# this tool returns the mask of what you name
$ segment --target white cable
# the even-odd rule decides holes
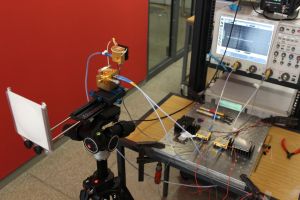
[[[89,101],[88,86],[88,74],[90,61],[94,56],[98,55],[102,55],[102,52],[95,52],[91,54],[90,54],[87,59],[86,65],[85,80],[85,90],[87,101]]]
[[[174,144],[173,146],[172,141],[170,141],[169,139],[171,138],[168,137],[168,133],[164,124],[162,121],[160,116],[154,106],[159,106],[156,104],[154,104],[151,102],[152,100],[142,89],[135,84],[132,85],[137,88],[144,96],[152,108],[160,122],[161,125],[165,133],[165,135],[166,135],[170,145],[174,152],[175,152],[174,148]]]
[[[107,54],[109,52],[108,49],[111,42],[111,40],[110,40],[107,45],[106,52],[107,50]],[[110,63],[108,55],[107,58],[107,66],[110,66]]]
[[[146,97],[147,97],[148,100],[154,105],[166,116],[180,128],[184,131],[188,133],[191,138],[192,136],[192,134],[191,134],[184,128],[178,123],[167,113],[158,105],[142,90],[139,86],[135,85],[136,88]]]
[[[149,103],[153,104],[152,106],[151,104],[152,109],[154,104],[165,116],[166,116],[173,122],[183,131],[187,134],[189,139],[192,141],[193,145],[199,154],[200,155],[201,153],[195,142],[193,138],[193,135],[190,133],[178,123],[167,113],[151,99],[141,88],[132,81],[128,79],[125,77],[119,77],[118,79],[126,82],[130,84],[140,91],[146,98]],[[155,109],[155,111],[156,113],[163,127],[165,127],[164,126],[160,118],[160,117],[156,111]],[[173,151],[174,149],[172,145]]]
[[[217,187],[217,185],[201,186],[194,185],[184,184],[178,183],[162,180],[164,182],[169,184],[181,186],[195,188],[204,188],[202,189],[209,188],[213,188]],[[116,148],[117,153],[125,160],[134,168],[137,170],[138,170],[138,167],[137,167],[130,161],[117,149]],[[156,177],[154,177],[150,175],[145,172],[144,171],[144,175],[148,176],[149,177],[154,179]]]
[[[138,88],[148,100],[152,103],[166,116],[178,126],[183,131],[188,135],[188,137],[192,142],[194,146],[200,155],[200,151],[199,149],[195,143],[193,137],[194,136],[190,133],[178,123],[167,113],[159,106],[145,93],[142,89],[137,86]]]
[[[145,96],[145,97],[150,105],[151,105],[152,108],[156,114],[157,118],[158,118],[163,129],[165,133],[165,135],[169,143],[169,144],[174,152],[175,154],[174,144],[172,144],[172,141],[169,136],[169,133],[168,133],[164,124],[162,121],[160,116],[155,108],[155,105],[151,103],[151,100],[149,96]]]
[[[239,112],[232,125],[232,128],[233,130],[236,129],[235,126],[236,123],[241,114],[251,101],[254,97],[260,88],[263,83],[263,79],[260,84],[254,84],[254,85],[256,88],[247,101]]]
[[[215,122],[216,116],[217,113],[222,99],[224,92],[228,82],[229,78],[233,72],[233,69],[230,73],[229,71],[229,74],[228,74],[226,79],[222,90],[220,96],[216,109],[213,117],[213,123]]]
[[[192,137],[194,136],[190,133],[184,128],[175,120],[159,106],[143,91],[140,87],[135,84],[131,84],[135,87],[145,96],[149,103],[151,102],[154,105],[166,116],[179,127],[182,131],[186,132],[189,136],[189,138],[192,142],[195,148],[200,155],[201,153],[194,140]],[[157,117],[160,119],[160,116]]]

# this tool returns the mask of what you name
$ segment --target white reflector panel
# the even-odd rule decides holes
[[[29,140],[47,150],[52,152],[52,147],[51,132],[48,117],[47,108],[45,102],[40,105],[13,92],[8,87],[7,92],[7,95],[14,121],[16,130],[18,134],[24,138]]]

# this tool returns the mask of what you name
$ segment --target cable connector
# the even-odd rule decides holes
[[[264,74],[265,81],[266,80],[268,80],[273,74],[273,70],[270,68],[266,69],[266,70]]]
[[[107,50],[105,50],[101,52],[102,55],[108,57],[112,57],[112,53],[111,55]]]
[[[224,71],[228,71],[227,68],[227,67],[232,68],[229,66],[227,66],[223,63],[225,62],[223,62],[215,56],[210,52],[209,51],[208,56],[209,56],[214,60],[217,62],[218,62],[217,67],[221,66],[222,67]]]
[[[240,67],[241,69],[241,63],[238,61],[236,61],[232,66],[233,71],[235,71],[239,69]]]

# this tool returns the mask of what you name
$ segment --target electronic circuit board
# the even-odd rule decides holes
[[[232,126],[217,120],[213,121],[213,119],[200,114],[196,112],[200,105],[201,104],[196,104],[187,115],[196,119],[202,119],[197,121],[203,121],[198,124],[202,126],[200,130],[206,131],[210,130],[211,134],[208,141],[194,139],[193,141],[189,139],[184,144],[171,139],[174,137],[174,129],[169,130],[168,135],[160,141],[166,144],[166,148],[161,150],[154,149],[156,152],[173,159],[185,168],[189,168],[194,171],[196,168],[198,173],[212,180],[216,180],[225,184],[226,185],[228,181],[228,175],[230,171],[230,184],[234,187],[243,190],[245,186],[244,182],[241,181],[239,177],[242,174],[246,174],[249,176],[256,166],[259,159],[262,154],[262,147],[269,130],[268,125],[259,125],[255,126],[260,119],[254,116],[243,113],[240,116],[236,124],[236,127],[250,127],[245,129],[236,135],[231,134],[232,130]],[[234,118],[239,113],[235,111],[220,107],[219,111]],[[251,155],[246,156],[238,152],[244,149],[249,149],[249,145],[252,149]],[[202,105],[208,108],[214,108],[216,105],[208,104]],[[237,140],[238,144],[234,144],[232,138]],[[241,148],[241,140],[245,147]],[[233,151],[234,147],[239,149]],[[226,139],[231,141],[225,142]],[[194,147],[197,146],[198,150]]]

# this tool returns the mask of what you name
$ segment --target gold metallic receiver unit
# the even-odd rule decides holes
[[[121,63],[122,65],[125,61],[125,58],[126,48],[116,45],[115,45],[111,47],[112,57],[112,61],[120,65]]]
[[[98,88],[106,91],[110,91],[114,89],[119,85],[119,81],[115,79],[114,80],[114,76],[119,74],[119,70],[110,68],[110,66],[106,66],[101,69],[100,68],[96,77],[96,83]]]

